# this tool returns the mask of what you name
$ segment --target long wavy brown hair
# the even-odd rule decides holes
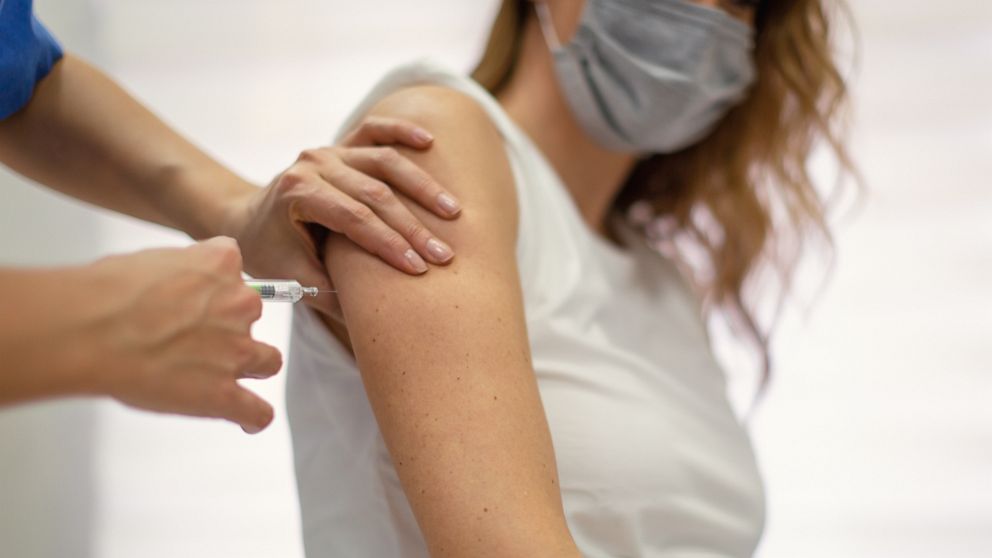
[[[755,344],[761,357],[764,381],[770,372],[769,340],[774,318],[763,326],[756,317],[757,279],[766,269],[774,272],[780,302],[791,287],[791,276],[805,245],[816,239],[832,250],[832,241],[826,218],[828,207],[827,197],[816,189],[806,164],[814,148],[823,143],[839,163],[840,175],[855,171],[843,143],[846,119],[847,86],[835,62],[834,18],[849,15],[840,2],[824,0],[762,0],[756,13],[754,54],[758,77],[747,98],[728,113],[707,138],[677,153],[652,155],[638,162],[615,201],[613,210],[635,218],[660,246],[666,246],[702,296],[707,314],[718,313],[737,333]],[[530,17],[529,0],[504,0],[495,20],[484,54],[472,77],[495,95],[508,82],[519,54],[526,17]]]

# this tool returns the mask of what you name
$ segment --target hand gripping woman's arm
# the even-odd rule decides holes
[[[331,289],[305,226],[312,223],[344,234],[398,269],[417,275],[427,268],[423,261],[443,264],[450,255],[427,247],[432,233],[391,195],[391,188],[413,196],[420,205],[445,218],[456,218],[459,204],[437,182],[404,158],[394,158],[384,165],[373,159],[396,143],[427,150],[431,143],[430,134],[405,122],[388,119],[366,119],[339,146],[305,150],[297,161],[265,188],[257,188],[205,153],[152,113],[104,73],[72,54],[66,54],[36,86],[28,104],[0,122],[0,162],[26,177],[84,201],[183,231],[198,239],[221,235],[237,238],[244,252],[245,270],[252,275],[293,279],[325,289]],[[332,308],[330,296],[307,301],[325,310]],[[379,194],[372,199],[363,194],[377,186]]]
[[[405,492],[433,556],[580,556],[565,524],[551,439],[531,363],[516,260],[517,214],[513,179],[500,137],[481,108],[462,94],[436,87],[418,87],[399,92],[376,105],[372,115],[409,119],[435,132],[435,146],[428,152],[407,152],[408,157],[451,188],[464,204],[463,216],[455,223],[437,219],[408,203],[423,221],[450,241],[458,256],[447,268],[438,268],[418,279],[398,273],[341,236],[330,237],[325,253],[337,264],[330,272],[337,288],[349,335],[369,399]]]

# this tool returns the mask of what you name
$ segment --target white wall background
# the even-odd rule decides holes
[[[760,558],[988,557],[992,555],[992,197],[992,5],[984,0],[859,2],[855,9],[864,42],[857,85],[858,125],[853,145],[871,188],[865,210],[838,232],[839,254],[833,278],[810,316],[788,313],[777,346],[779,368],[772,388],[752,425],[768,485],[771,516]],[[466,69],[476,56],[496,2],[367,0],[362,2],[230,0],[37,0],[39,11],[69,49],[85,54],[121,81],[162,116],[247,177],[264,184],[303,147],[325,143],[346,112],[386,68],[415,56],[430,55]],[[283,405],[283,378],[257,385],[277,407],[277,420],[267,432],[252,438],[230,425],[137,413],[110,402],[54,402],[0,413],[0,555],[15,557],[290,557],[302,555],[287,425]],[[0,265],[83,262],[105,253],[187,242],[181,235],[62,200],[0,174]],[[269,306],[255,332],[266,341],[285,347],[288,309]]]

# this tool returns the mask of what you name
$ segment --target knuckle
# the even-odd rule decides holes
[[[381,182],[375,181],[369,181],[362,186],[360,195],[363,201],[367,203],[379,205],[383,204],[389,200],[392,196],[392,192],[390,188]]]
[[[238,373],[244,371],[253,364],[255,358],[254,347],[254,343],[251,339],[247,338],[241,338],[234,344],[229,364],[231,368],[229,371],[233,373]]]
[[[324,156],[322,149],[318,148],[311,148],[309,149],[305,149],[301,151],[297,159],[297,160],[301,162],[316,163],[322,161]]]
[[[235,377],[241,373],[244,369],[244,367],[239,359],[239,355],[231,353],[220,366],[220,369],[224,377],[228,378]]]
[[[440,193],[441,189],[434,181],[431,177],[423,173],[418,173],[418,176],[412,181],[413,192],[436,193]]]
[[[227,237],[215,237],[199,242],[194,246],[184,249],[186,254],[193,253],[198,249],[209,254],[210,257],[235,251],[237,251],[238,246],[236,241]]]
[[[242,266],[242,258],[239,248],[235,245],[227,245],[218,247],[216,254],[211,259],[214,265],[213,269],[224,274],[236,273],[240,273]]]
[[[400,158],[399,152],[394,147],[381,147],[376,149],[373,157],[377,164],[384,166],[392,166],[396,164]]]
[[[389,251],[396,254],[402,254],[409,248],[409,244],[403,237],[396,233],[393,232],[386,237],[385,244]]]
[[[426,229],[419,221],[415,220],[415,219],[405,225],[404,229],[406,238],[411,239],[420,238],[428,233]]]
[[[299,189],[302,185],[306,183],[306,175],[298,168],[294,166],[283,172],[276,181],[274,187],[277,193],[282,194],[288,194],[293,193]]]
[[[371,222],[375,216],[374,212],[366,205],[356,203],[351,205],[346,208],[348,220],[354,224],[363,224]]]

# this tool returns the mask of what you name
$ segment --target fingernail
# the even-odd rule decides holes
[[[425,130],[421,128],[416,128],[413,132],[414,138],[423,143],[427,143],[432,142],[434,138],[432,134]]]
[[[426,247],[429,253],[440,263],[448,262],[453,256],[453,252],[447,245],[438,240],[432,238],[426,243]]]
[[[427,271],[428,267],[422,258],[412,249],[408,249],[404,255],[416,273],[421,274]]]
[[[461,208],[458,202],[451,196],[445,193],[438,194],[438,204],[450,215],[454,215],[458,213]]]

